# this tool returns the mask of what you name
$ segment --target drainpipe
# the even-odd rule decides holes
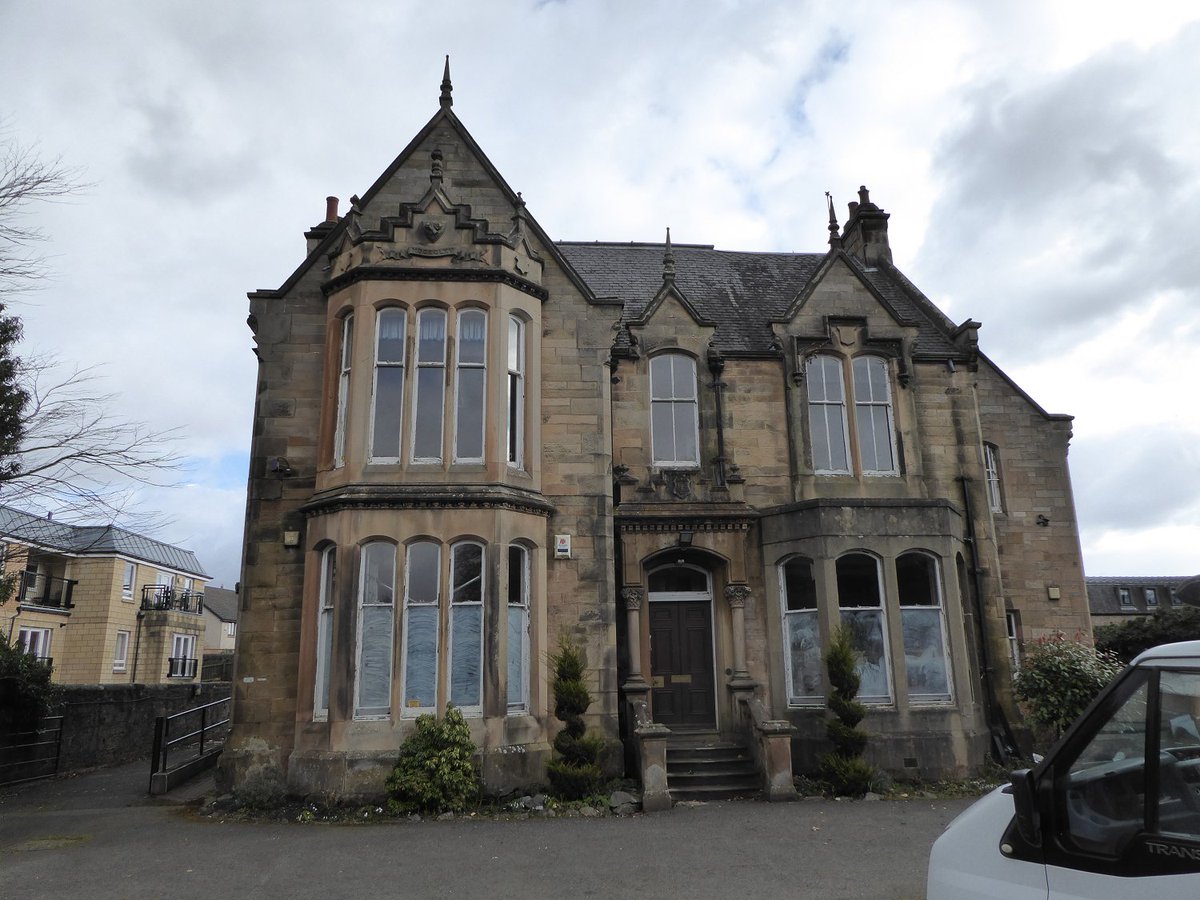
[[[974,596],[973,605],[976,618],[980,672],[984,701],[985,720],[991,736],[993,757],[1002,765],[1008,760],[1018,759],[1020,755],[1009,723],[1002,707],[995,695],[992,681],[987,630],[983,607],[983,597],[981,571],[978,560],[977,539],[969,487],[970,479],[961,475],[957,480],[961,483],[967,530],[966,542],[970,549],[970,572]]]
[[[138,663],[140,644],[140,637],[143,623],[144,611],[139,610],[136,617],[137,621],[137,627],[136,631],[133,663],[130,678],[129,680],[131,684],[136,682],[137,667]]]
[[[715,393],[717,450],[715,477],[715,486],[721,488],[726,487],[726,463],[723,420],[723,392],[725,385],[721,378],[725,363],[724,358],[710,342],[707,353],[707,360],[709,369],[713,377],[712,387]]]

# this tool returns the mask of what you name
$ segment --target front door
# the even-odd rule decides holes
[[[710,600],[655,600],[651,594],[650,617],[652,704],[654,720],[665,725],[695,728],[714,728],[716,723],[712,639],[712,605]]]

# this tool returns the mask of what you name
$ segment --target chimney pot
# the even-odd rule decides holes
[[[326,199],[326,207],[325,222],[336,222],[338,219],[338,205],[339,201],[337,197],[329,195]]]
[[[866,205],[870,203],[869,192],[865,185],[860,185],[858,192],[861,205]]]
[[[849,217],[852,218],[857,214],[859,207],[859,203],[855,201],[848,202],[849,212]]]

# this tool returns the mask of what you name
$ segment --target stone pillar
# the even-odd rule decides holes
[[[671,733],[667,727],[656,723],[640,725],[635,731],[640,747],[640,772],[642,784],[642,807],[644,812],[669,810],[672,804],[668,784],[666,757],[667,740]]]
[[[730,584],[725,587],[725,596],[731,610],[732,630],[732,645],[734,660],[734,670],[730,683],[731,687],[753,687],[755,683],[748,672],[744,612],[745,604],[750,595],[750,588],[744,584]]]
[[[624,686],[627,692],[631,691],[645,693],[649,688],[641,669],[641,639],[640,616],[644,593],[640,587],[625,587],[620,591],[625,604],[627,619],[627,645],[629,661],[628,677]]]

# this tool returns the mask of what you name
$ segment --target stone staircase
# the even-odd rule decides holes
[[[755,796],[761,791],[762,777],[748,748],[743,745],[722,740],[715,734],[673,735],[668,741],[666,754],[669,791],[673,802],[719,800]]]

